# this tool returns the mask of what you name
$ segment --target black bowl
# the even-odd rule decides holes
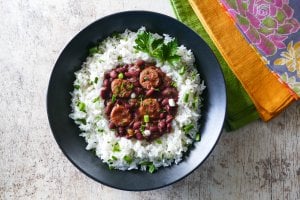
[[[156,189],[169,185],[183,178],[195,170],[210,154],[217,142],[220,136],[225,116],[226,104],[226,96],[224,79],[218,63],[212,52],[203,40],[194,32],[186,26],[171,17],[156,13],[143,11],[130,11],[115,14],[102,18],[88,26],[75,36],[64,49],[58,59],[55,65],[50,79],[47,96],[47,109],[49,121],[52,131],[57,142],[63,152],[72,163],[81,171],[93,179],[105,185],[124,190],[137,191]],[[204,103],[201,122],[201,141],[196,143],[192,149],[178,165],[174,164],[170,167],[165,168],[161,168],[156,172],[152,174],[135,170],[129,171],[109,170],[107,165],[104,163],[90,151],[85,150],[86,143],[83,138],[79,136],[80,130],[68,116],[71,112],[71,98],[70,93],[73,89],[73,82],[75,79],[74,72],[80,69],[81,64],[85,60],[89,48],[115,32],[124,32],[125,28],[135,31],[144,25],[148,31],[161,34],[166,33],[177,39],[179,44],[183,44],[194,53],[199,72],[207,87],[204,93]]]

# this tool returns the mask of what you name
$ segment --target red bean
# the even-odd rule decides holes
[[[141,125],[141,122],[139,121],[135,122],[134,121],[133,128],[134,129],[139,129]]]
[[[166,123],[170,123],[173,119],[173,116],[171,115],[167,115],[166,119]]]
[[[128,103],[126,103],[124,104],[125,108],[130,109],[132,108],[130,104]]]
[[[164,111],[163,113],[160,113],[160,119],[164,119],[166,115]]]
[[[153,132],[158,132],[158,130],[159,130],[157,126],[150,126],[150,131]]]
[[[165,105],[169,105],[168,104],[169,99],[167,98],[165,98],[163,99],[161,104],[165,106]]]
[[[154,92],[155,91],[154,88],[152,88],[146,92],[146,95],[147,97],[152,95]]]
[[[138,66],[141,66],[145,64],[145,61],[140,59],[138,60],[137,60],[135,64]]]
[[[109,85],[109,80],[108,79],[104,79],[103,84],[104,87],[108,87]]]
[[[164,131],[166,127],[166,123],[165,120],[161,120],[158,124],[158,127],[161,133],[162,132]]]
[[[167,132],[171,132],[172,127],[171,124],[172,123],[167,123]]]
[[[105,72],[104,77],[105,78],[107,79],[110,78],[110,73],[109,72]]]
[[[115,70],[119,73],[122,73],[120,72],[124,73],[127,69],[123,67],[120,67]]]
[[[121,135],[125,135],[126,133],[125,128],[123,127],[118,127],[118,133]]]
[[[139,87],[135,87],[137,88],[134,88],[134,91],[137,95],[142,94],[143,90],[143,89]]]
[[[102,99],[105,99],[107,97],[107,93],[108,93],[107,87],[102,87],[100,91],[100,97],[101,95]]]
[[[178,98],[178,93],[176,89],[174,88],[167,87],[167,88],[162,91],[162,94],[164,97],[175,98],[173,99]]]
[[[109,124],[109,128],[112,129],[116,128],[115,127],[115,126],[111,121]]]
[[[112,70],[109,75],[110,75],[111,78],[115,79],[118,75],[116,71]]]
[[[109,116],[111,112],[114,105],[113,103],[109,102],[108,102],[107,106],[105,108],[105,112],[107,116]]]
[[[135,136],[138,140],[142,140],[143,138],[143,136],[139,130],[135,130]]]

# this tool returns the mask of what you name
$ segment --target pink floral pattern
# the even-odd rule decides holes
[[[284,42],[290,34],[295,33],[300,29],[300,25],[299,21],[295,17],[293,19],[294,11],[289,5],[289,0],[220,0],[225,6],[230,14],[235,18],[240,28],[244,33],[250,42],[254,44],[265,56],[270,56],[274,55],[277,51],[277,49],[281,49],[286,48],[286,44]]]

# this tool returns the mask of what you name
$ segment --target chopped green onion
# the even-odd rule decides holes
[[[112,99],[111,100],[113,104],[116,100],[116,95],[112,95]]]
[[[184,132],[187,133],[194,128],[194,125],[192,124],[186,124],[188,125],[184,125],[183,128]]]
[[[74,85],[74,88],[78,90],[80,87],[80,85]]]
[[[156,167],[152,164],[150,164],[149,167],[148,171],[151,173],[153,173],[156,169]]]
[[[85,125],[86,125],[86,119],[84,118],[80,118],[82,119],[76,119],[76,121],[81,123]]]
[[[173,81],[171,84],[172,87],[177,88],[177,83]]]
[[[117,59],[119,62],[122,61],[122,56],[118,56]]]
[[[152,162],[147,161],[143,161],[139,163],[141,166],[147,166],[152,164]]]
[[[100,99],[99,95],[98,97],[94,98],[92,102],[95,103],[100,100]]]
[[[120,152],[121,150],[120,151],[120,146],[118,142],[117,142],[114,144],[113,144],[112,148],[113,147],[112,151],[115,152]]]
[[[123,79],[124,78],[124,74],[123,73],[119,73],[118,76],[119,79]]]
[[[150,121],[149,116],[150,115],[144,115],[144,122],[147,123]]]
[[[162,144],[162,143],[161,139],[157,139],[156,142],[158,144]]]
[[[89,55],[91,55],[98,52],[98,47],[96,46],[97,47],[93,47],[89,49]]]
[[[129,164],[131,164],[133,160],[131,156],[127,155],[126,155],[122,158]]]
[[[87,112],[85,110],[86,106],[85,103],[81,102],[79,102],[78,107],[80,111],[85,112]]]
[[[117,157],[113,156],[112,155],[112,160],[116,161],[117,159],[118,161]]]
[[[142,124],[140,128],[140,131],[143,133],[145,130],[146,125]]]
[[[160,89],[158,88],[154,88],[154,91],[160,91]]]
[[[187,103],[189,98],[189,93],[186,93],[183,100],[186,104]]]
[[[96,85],[98,81],[98,77],[95,77],[94,82]]]
[[[185,66],[182,66],[179,71],[180,76],[181,75],[185,74],[186,70]]]
[[[200,133],[197,133],[195,139],[196,141],[200,141],[201,138]]]

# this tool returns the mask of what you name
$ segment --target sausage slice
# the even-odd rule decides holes
[[[133,89],[133,85],[130,81],[121,79],[116,79],[112,81],[111,85],[112,93],[117,96],[120,97],[124,98],[125,97],[129,97]]]
[[[113,124],[117,126],[124,126],[122,127],[129,125],[129,124],[131,121],[131,115],[129,111],[130,110],[125,107],[120,105],[115,105],[112,110],[110,115],[110,119]]]
[[[151,88],[155,88],[159,86],[160,82],[160,78],[158,72],[154,69],[156,68],[151,67],[147,67],[140,73],[140,77],[139,80],[142,87],[149,90]]]
[[[141,117],[145,115],[149,115],[150,118],[154,119],[159,118],[160,112],[160,108],[159,104],[157,100],[152,98],[148,98],[148,99],[143,100],[139,108],[139,113]]]

